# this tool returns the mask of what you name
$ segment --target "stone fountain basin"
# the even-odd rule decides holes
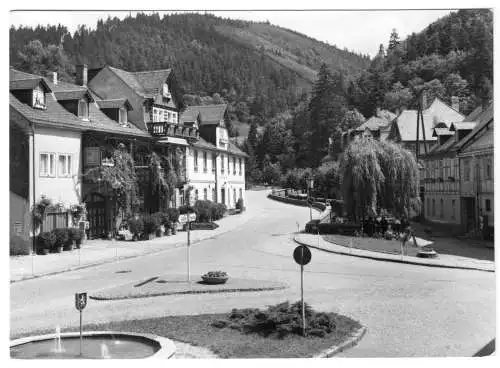
[[[85,331],[83,334],[83,356],[79,356],[80,336],[79,332],[68,332],[60,334],[61,341],[64,351],[62,352],[54,352],[55,341],[57,335],[53,334],[30,336],[11,341],[10,346],[10,357],[16,359],[132,359],[156,358],[165,359],[171,358],[175,353],[176,349],[174,343],[169,339],[163,337],[150,334],[144,334],[127,332],[107,331]],[[105,344],[109,353],[107,357],[102,356],[101,344]]]

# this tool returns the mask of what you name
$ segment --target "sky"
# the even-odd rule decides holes
[[[423,30],[428,24],[450,13],[452,10],[398,10],[390,11],[386,10],[374,11],[313,11],[211,11],[210,13],[226,18],[231,18],[256,21],[268,21],[272,24],[291,29],[321,41],[325,41],[342,49],[346,48],[354,52],[375,56],[381,43],[387,45],[392,28],[396,29],[401,39],[405,39],[409,34]],[[99,18],[116,17],[123,18],[128,15],[130,11],[11,11],[10,16],[10,24],[17,26],[21,25],[33,26],[59,23],[65,25],[72,33],[79,25],[84,24],[88,27],[94,28]],[[158,12],[162,14],[167,12]]]

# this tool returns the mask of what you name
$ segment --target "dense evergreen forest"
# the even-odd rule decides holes
[[[248,180],[278,182],[294,168],[315,168],[333,177],[334,163],[339,153],[339,138],[342,131],[356,126],[375,113],[377,107],[395,111],[416,106],[415,96],[424,87],[429,100],[437,96],[449,103],[453,95],[459,97],[461,112],[466,114],[479,104],[492,98],[493,64],[493,16],[490,10],[459,10],[431,24],[421,32],[414,33],[404,40],[400,40],[396,29],[389,35],[387,44],[381,44],[378,55],[371,60],[367,56],[353,53],[273,25],[220,18],[205,14],[139,15],[121,20],[116,18],[99,21],[95,29],[81,27],[71,35],[63,25],[32,28],[11,28],[10,60],[12,66],[24,71],[45,75],[57,70],[62,79],[72,80],[75,64],[85,62],[92,68],[107,64],[133,71],[173,67],[187,105],[226,102],[232,119],[251,126],[243,146],[250,156],[247,167]]]
[[[367,56],[358,55],[266,23],[257,23],[221,18],[206,14],[173,14],[164,16],[139,14],[122,20],[117,18],[98,21],[95,30],[82,26],[71,35],[64,26],[41,26],[34,28],[19,27],[10,29],[10,62],[12,66],[28,72],[44,74],[57,70],[63,80],[72,80],[75,64],[85,62],[91,69],[106,64],[132,71],[166,68],[173,68],[177,79],[188,104],[205,104],[225,102],[229,103],[229,111],[235,120],[245,123],[251,119],[257,119],[261,125],[267,119],[291,109],[303,93],[309,92],[320,64],[325,62],[334,69],[342,69],[351,74],[367,67],[369,60]]]

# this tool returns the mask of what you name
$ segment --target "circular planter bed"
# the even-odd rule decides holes
[[[424,248],[420,250],[419,250],[416,256],[420,258],[435,258],[439,255],[438,254],[434,249],[430,248]]]

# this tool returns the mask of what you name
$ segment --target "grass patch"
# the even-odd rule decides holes
[[[351,247],[351,239],[352,241],[352,248],[360,249],[390,254],[401,255],[401,240],[393,240],[379,239],[368,237],[354,237],[332,234],[328,235],[323,235],[323,238],[327,241],[342,246],[347,247]],[[406,244],[405,255],[415,257],[419,250],[419,249],[412,244]]]
[[[228,313],[222,314],[210,314],[190,316],[174,316],[98,324],[89,324],[84,327],[84,331],[97,330],[111,330],[144,333],[150,333],[210,349],[221,358],[288,358],[311,357],[334,345],[338,345],[346,340],[349,335],[361,327],[359,323],[347,317],[335,314],[329,314],[335,317],[336,326],[335,330],[323,338],[311,336],[305,337],[297,335],[288,335],[281,339],[262,336],[254,333],[246,334],[231,328],[216,328],[211,325],[216,322],[228,318]],[[20,335],[19,337],[42,333],[53,333],[53,330]],[[62,332],[77,331],[76,327]]]

